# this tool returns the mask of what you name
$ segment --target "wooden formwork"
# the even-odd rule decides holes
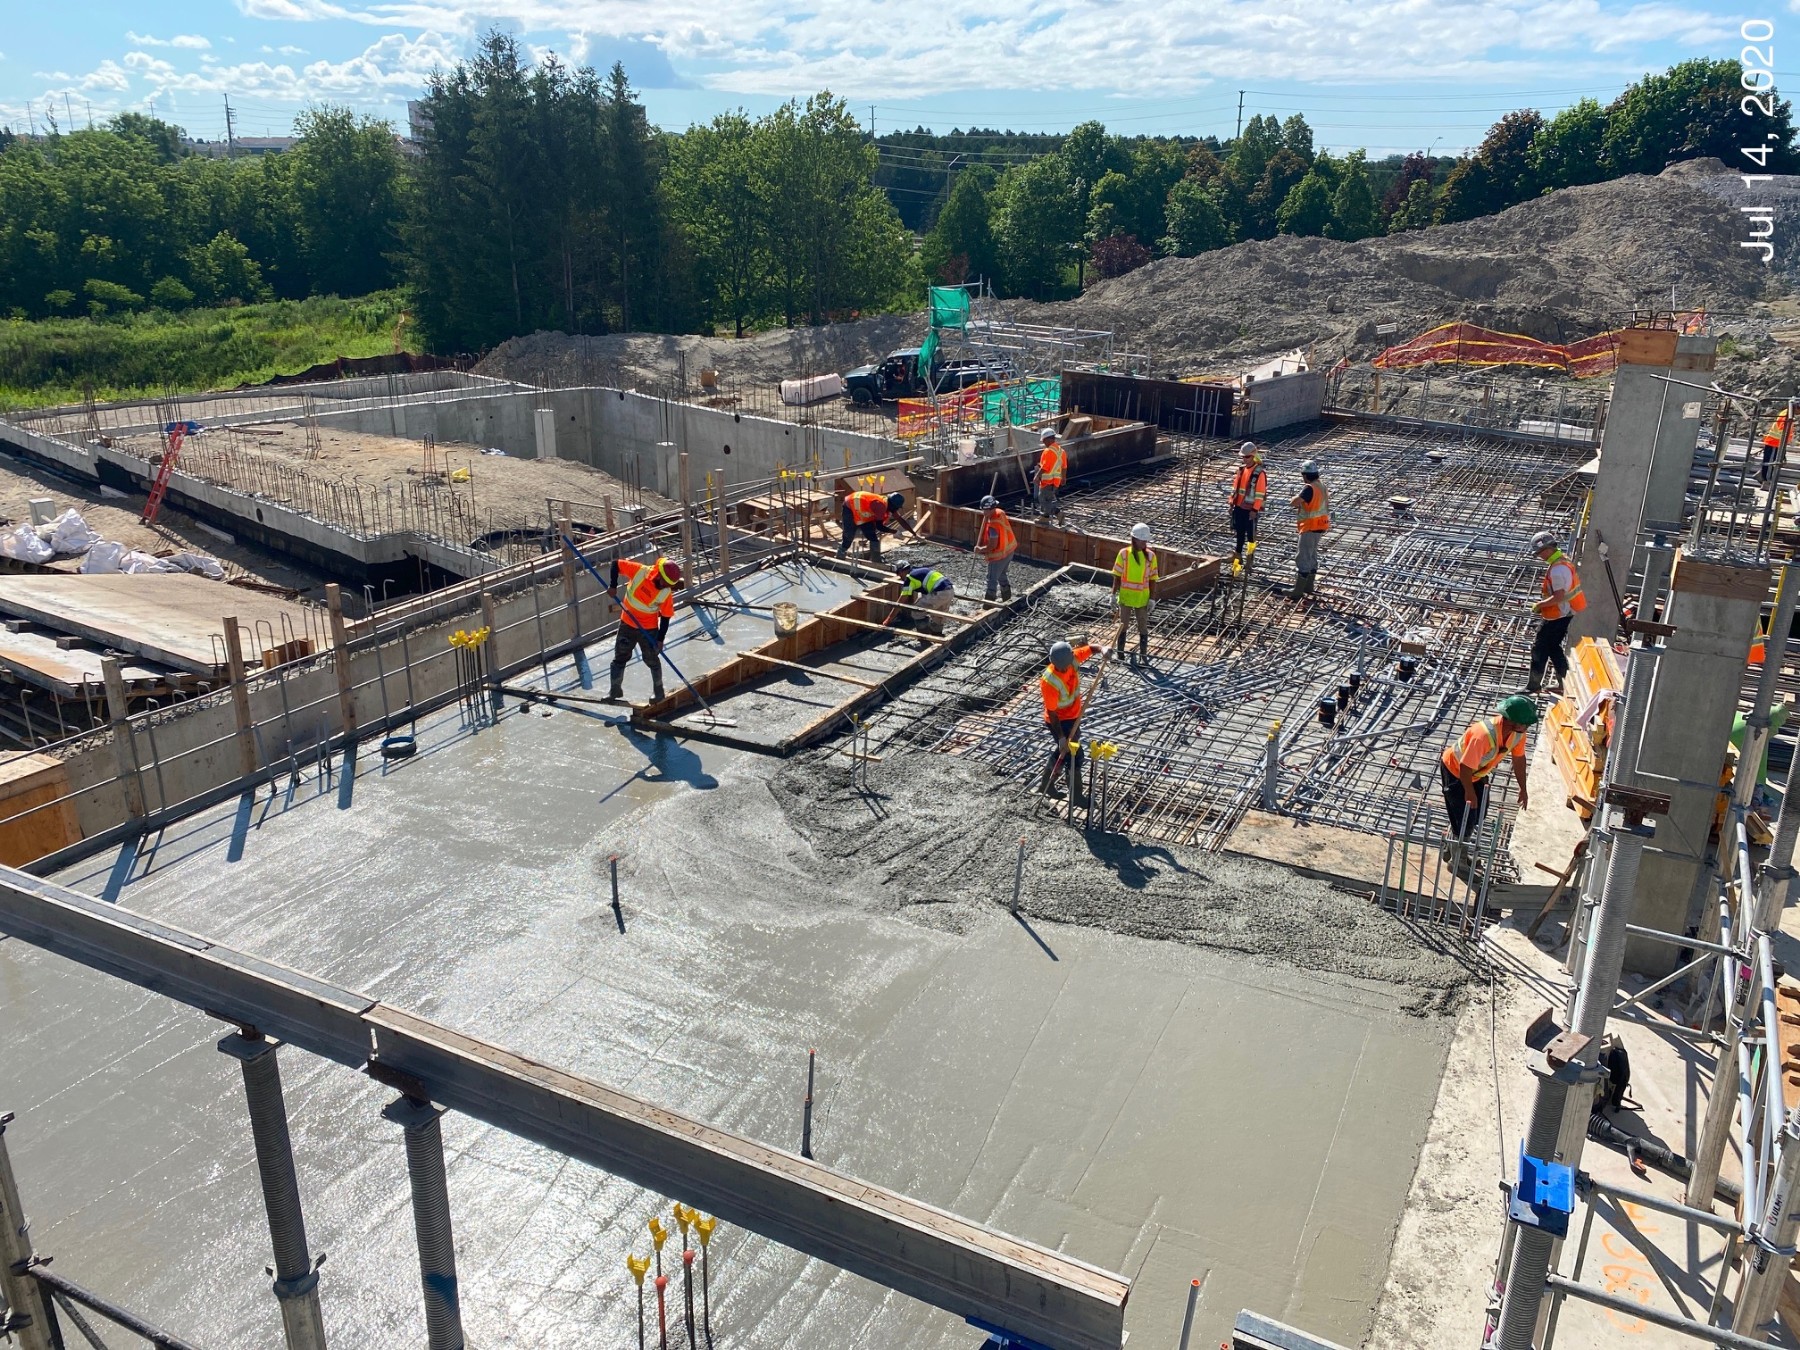
[[[1061,529],[1023,519],[1011,521],[1018,543],[1018,557],[1059,567],[1071,564],[1110,573],[1119,552],[1128,547],[1130,540]],[[1208,555],[1196,555],[1156,546],[1160,573],[1156,593],[1160,599],[1172,599],[1217,585],[1222,559]],[[928,501],[923,507],[920,530],[929,537],[972,548],[978,534],[982,512]]]

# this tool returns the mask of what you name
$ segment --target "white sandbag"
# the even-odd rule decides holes
[[[205,576],[211,579],[224,580],[225,572],[218,560],[209,555],[193,551],[182,551],[160,561],[166,562],[176,569]]]
[[[49,545],[40,538],[35,528],[24,522],[0,538],[0,554],[13,559],[30,563],[41,563],[49,561],[55,554]]]
[[[103,540],[92,545],[84,558],[79,570],[83,574],[115,573],[121,570],[120,562],[127,552],[125,545],[112,541]]]
[[[171,573],[183,570],[170,562],[143,551],[134,549],[127,552],[119,561],[119,569],[122,573],[132,574]]]
[[[845,386],[842,376],[834,372],[803,379],[789,379],[780,381],[780,396],[783,403],[790,405],[805,405],[844,394]]]
[[[85,553],[96,543],[100,541],[100,536],[88,526],[79,512],[72,508],[66,510],[51,523],[48,542],[54,553],[60,556],[73,556]]]

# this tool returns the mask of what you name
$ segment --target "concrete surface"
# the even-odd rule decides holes
[[[1365,1336],[1443,1060],[1447,1018],[1405,1015],[1393,984],[1316,972],[965,904],[949,926],[926,904],[890,914],[839,901],[816,878],[839,869],[865,893],[881,885],[871,858],[841,864],[794,828],[764,785],[767,760],[635,733],[618,718],[532,708],[471,731],[451,713],[421,726],[421,754],[397,767],[367,759],[351,782],[307,780],[268,803],[222,808],[168,833],[146,864],[109,854],[60,879],[143,912],[355,987],[774,1144],[797,1146],[806,1048],[821,1055],[814,1151],[822,1161],[1133,1276],[1132,1344],[1172,1344],[1191,1277],[1205,1281],[1197,1343],[1222,1339],[1244,1305],[1348,1344]],[[220,1025],[10,940],[0,942],[0,1011],[8,1028],[13,1148],[36,1241],[67,1272],[205,1345],[273,1344],[278,1318],[266,1285],[267,1244],[236,1068],[213,1049]],[[623,1263],[659,1198],[454,1116],[445,1129],[470,1344],[550,1347],[628,1344],[636,1313]],[[291,1051],[283,1066],[312,1241],[329,1252],[321,1293],[335,1345],[416,1345],[421,1335],[416,1264],[398,1134],[377,1115],[390,1092]],[[712,1249],[717,1339],[732,1346],[973,1346],[980,1337],[936,1313],[739,1232],[723,1232]],[[730,654],[733,620],[715,643],[684,618],[676,655],[690,674]],[[1286,874],[1236,863],[1215,884],[1280,890]],[[622,852],[623,933],[607,905],[607,857]]]

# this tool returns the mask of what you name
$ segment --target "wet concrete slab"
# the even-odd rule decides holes
[[[798,1148],[807,1048],[820,1053],[814,1153],[827,1164],[1133,1276],[1132,1344],[1173,1345],[1190,1279],[1205,1281],[1195,1345],[1216,1344],[1245,1305],[1351,1345],[1366,1333],[1443,1065],[1449,1020],[1404,1016],[1389,987],[993,911],[941,925],[928,912],[892,917],[819,900],[797,862],[808,847],[759,784],[769,761],[740,751],[640,734],[614,716],[536,706],[470,730],[449,713],[420,727],[421,754],[397,766],[366,759],[349,792],[311,779],[246,814],[228,806],[182,825],[116,890],[119,902],[775,1145]],[[7,1048],[13,1148],[37,1243],[63,1270],[208,1347],[276,1343],[279,1319],[263,1273],[268,1244],[236,1067],[212,1047],[225,1027],[8,939],[0,942],[0,1023]],[[464,1312],[471,1345],[565,1348],[635,1344],[635,1310],[623,1255],[650,1250],[643,1225],[660,1198],[465,1118],[445,1118]],[[320,1291],[335,1345],[416,1345],[423,1330],[399,1132],[378,1115],[390,1091],[291,1050],[282,1060],[311,1238],[330,1253]],[[944,1315],[740,1231],[721,1230],[712,1251],[716,1343],[740,1347],[975,1346],[981,1337]],[[718,639],[685,618],[672,649],[690,675],[749,643],[767,621],[721,617]],[[715,829],[671,829],[664,808],[725,787],[732,806]],[[58,879],[96,894],[117,878],[109,855]],[[608,858],[622,854],[623,931],[608,903]],[[765,598],[786,582],[760,576],[743,584]]]

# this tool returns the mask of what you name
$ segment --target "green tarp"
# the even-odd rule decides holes
[[[929,291],[929,302],[930,322],[933,329],[954,329],[960,332],[966,329],[970,312],[970,301],[968,292],[961,287],[944,287],[932,286]]]
[[[939,349],[939,341],[937,332],[934,328],[926,336],[917,359],[918,371],[922,379],[928,379]]]
[[[991,425],[1012,424],[1026,424],[1056,415],[1060,410],[1060,378],[1047,378],[1018,382],[986,393],[983,398],[982,414],[984,422]]]

